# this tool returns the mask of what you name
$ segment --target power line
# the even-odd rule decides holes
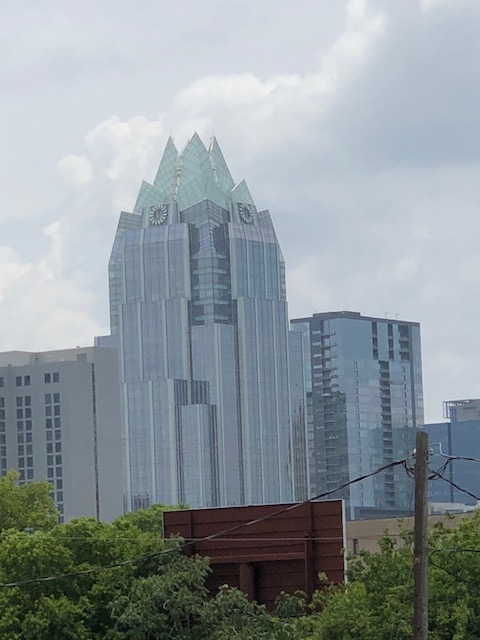
[[[99,572],[132,564],[139,563],[152,558],[169,553],[177,549],[179,547],[171,547],[173,548],[161,550],[162,551],[136,558],[114,563],[107,565],[71,572],[49,576],[8,583],[1,583],[0,588],[15,587],[32,584],[48,582],[56,580]]]
[[[305,505],[311,502],[327,497],[352,485],[396,466],[405,464],[408,459],[408,457],[387,464],[373,471],[346,482],[331,490],[319,494],[301,502],[294,503],[258,518],[228,528],[216,533],[211,534],[199,539],[193,539],[174,547],[150,554],[141,557],[92,568],[50,576],[0,584],[0,588],[19,587],[24,585],[41,583],[94,573],[133,564],[164,555],[178,549],[182,550],[200,542],[207,542],[207,541],[224,537],[228,534],[246,527],[265,521],[274,517]]]
[[[436,563],[432,560],[432,556],[436,554],[443,553],[480,553],[480,549],[471,549],[451,548],[449,549],[437,549],[432,552],[429,559],[431,565],[441,570],[457,580],[458,581],[478,587],[478,580],[470,580],[466,579],[460,575]]]
[[[480,497],[479,497],[473,493],[466,489],[460,486],[450,479],[439,473],[434,471],[432,471],[433,474],[440,479],[441,479],[448,483],[452,486],[459,491],[464,493],[468,495],[477,501],[477,502],[480,501]]]
[[[451,461],[458,460],[470,461],[475,462],[480,462],[480,458],[471,457],[467,456],[456,456],[445,454],[442,450],[442,444],[441,442],[437,442],[435,443],[431,443],[431,447],[432,446],[438,445],[439,451],[434,453],[434,455],[438,455],[442,457],[446,458]]]

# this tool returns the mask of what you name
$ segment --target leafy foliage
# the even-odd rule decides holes
[[[58,513],[49,495],[51,487],[47,482],[28,483],[18,486],[19,474],[11,469],[6,475],[0,478],[0,531],[11,529],[23,530],[28,529],[37,529],[48,530],[53,528],[57,521]]]
[[[162,540],[163,505],[124,516],[109,524],[83,518],[55,526],[56,513],[50,499],[48,484],[40,483],[18,486],[15,473],[0,480],[0,640],[233,640],[398,640],[412,637],[413,566],[411,532],[405,532],[399,540],[384,536],[379,553],[364,552],[350,560],[349,583],[338,587],[326,586],[308,604],[303,593],[281,596],[273,613],[250,601],[239,590],[225,586],[212,598],[205,588],[205,581],[210,570],[206,558],[183,556],[177,540]],[[431,534],[430,597],[430,640],[476,640],[480,634],[480,594],[476,588],[480,578],[480,527],[480,511],[453,530],[437,526]],[[52,580],[37,580],[49,576],[57,576]]]
[[[299,619],[296,628],[301,638],[312,640],[410,640],[412,636],[413,598],[413,577],[412,532],[405,531],[399,541],[387,535],[381,540],[379,553],[364,552],[349,561],[349,582],[344,586],[329,588],[316,594],[312,607],[313,614]],[[430,537],[431,562],[429,568],[429,640],[477,640],[480,635],[480,594],[476,587],[480,579],[480,511],[476,511],[472,517],[464,519],[456,529],[448,529],[439,523],[432,531]]]

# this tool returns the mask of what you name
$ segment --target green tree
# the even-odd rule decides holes
[[[392,638],[408,640],[412,637],[413,599],[413,565],[411,532],[405,531],[399,540],[386,535],[380,542],[380,553],[363,552],[349,562],[349,581],[346,585],[328,588],[316,594],[312,606],[312,615],[297,619],[296,627],[299,637],[314,640],[388,640]],[[456,529],[447,529],[440,524],[434,528],[430,535],[431,562],[429,568],[429,640],[477,640],[480,635],[480,595],[476,587],[480,579],[480,510],[471,517],[464,519]]]
[[[54,527],[58,518],[58,513],[49,494],[51,489],[49,482],[31,482],[20,485],[18,484],[19,474],[11,469],[6,475],[0,478],[0,531],[8,529],[15,529],[19,530],[32,529],[50,530]]]

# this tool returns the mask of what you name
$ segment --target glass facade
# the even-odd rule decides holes
[[[448,422],[426,424],[424,428],[429,435],[430,461],[430,467],[434,470],[442,469],[446,461],[445,455],[480,459],[480,399],[464,400],[444,402],[444,415]],[[478,472],[478,462],[467,460],[452,460],[442,473],[451,482],[477,496],[480,496],[480,476]],[[429,483],[429,501],[433,503],[453,503],[469,505],[477,505],[477,500],[473,497],[441,479],[432,479]]]
[[[289,352],[298,357],[299,342],[289,344],[284,262],[268,211],[257,211],[244,180],[235,185],[215,138],[208,151],[196,133],[180,155],[172,141],[168,142],[153,185],[143,182],[133,213],[121,213],[109,266],[111,333],[110,344],[116,343],[120,348],[126,468],[126,507],[132,510],[153,502],[186,503],[193,507],[281,502],[307,494],[306,462],[300,459],[305,446],[303,373],[300,366],[289,372]],[[296,408],[292,410],[291,390],[295,394]]]
[[[329,490],[411,453],[415,446],[415,429],[423,424],[423,405],[420,348],[420,326],[414,323],[364,317],[354,312],[315,313],[312,317],[292,321],[292,329],[303,336],[307,401],[307,432],[311,495],[316,495]],[[341,493],[346,500],[347,516],[352,519],[378,515],[382,512],[402,512],[411,510],[411,484],[403,469],[398,467],[352,485]]]

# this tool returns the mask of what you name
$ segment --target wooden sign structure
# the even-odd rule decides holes
[[[212,571],[205,586],[214,594],[222,584],[239,587],[251,599],[272,609],[276,598],[281,592],[292,593],[298,590],[304,591],[310,599],[315,589],[319,587],[318,574],[323,571],[331,583],[343,583],[345,578],[345,521],[342,500],[333,500],[306,503],[284,510],[293,505],[284,504],[171,511],[164,513],[164,537],[179,536],[189,543],[184,553],[209,556]],[[202,540],[209,536],[216,536],[209,540]]]

